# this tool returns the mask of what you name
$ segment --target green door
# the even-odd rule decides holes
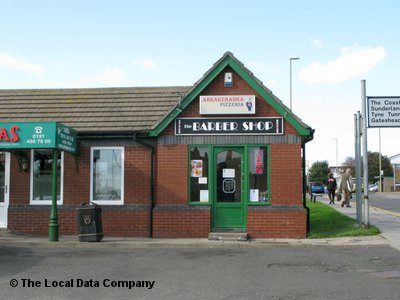
[[[214,160],[215,164],[214,168],[214,197],[212,221],[213,229],[226,229],[231,228],[244,229],[246,223],[244,199],[244,185],[243,148],[237,147],[216,147],[214,150]]]

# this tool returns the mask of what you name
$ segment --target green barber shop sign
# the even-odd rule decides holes
[[[46,149],[48,148],[57,149],[73,153],[77,153],[77,145],[76,130],[56,122],[31,122],[27,123],[17,122],[15,123],[0,123],[0,149],[30,149],[35,148]]]

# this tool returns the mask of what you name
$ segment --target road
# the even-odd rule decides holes
[[[380,193],[378,192],[374,193],[370,192],[369,195],[369,202],[371,206],[377,207],[386,210],[398,213],[400,213],[400,192],[394,192]],[[353,199],[355,200],[355,198],[353,195]]]
[[[397,299],[400,292],[400,252],[386,246],[309,246],[305,247],[268,245],[260,247],[189,248],[103,249],[95,247],[89,249],[75,248],[15,247],[1,246],[0,251],[0,286],[2,299],[197,299]]]

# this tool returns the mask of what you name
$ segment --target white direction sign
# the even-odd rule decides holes
[[[400,127],[400,97],[367,97],[368,121],[368,127]]]

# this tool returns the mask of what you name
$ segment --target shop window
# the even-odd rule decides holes
[[[249,168],[249,199],[250,203],[265,203],[269,202],[268,176],[268,147],[249,147],[249,157],[250,161]]]
[[[31,204],[45,204],[47,205],[52,203],[52,178],[53,170],[52,172],[53,158],[53,149],[36,149],[31,151]],[[62,204],[63,186],[62,184],[63,180],[63,162],[64,152],[60,152],[57,164],[58,169],[57,186],[57,204]]]
[[[194,146],[190,148],[190,164],[189,169],[190,175],[190,201],[194,203],[208,203],[209,201],[209,163],[209,147],[200,147]]]
[[[91,201],[101,204],[123,204],[124,191],[123,187],[124,183],[124,151],[123,147],[95,147],[91,149]]]

